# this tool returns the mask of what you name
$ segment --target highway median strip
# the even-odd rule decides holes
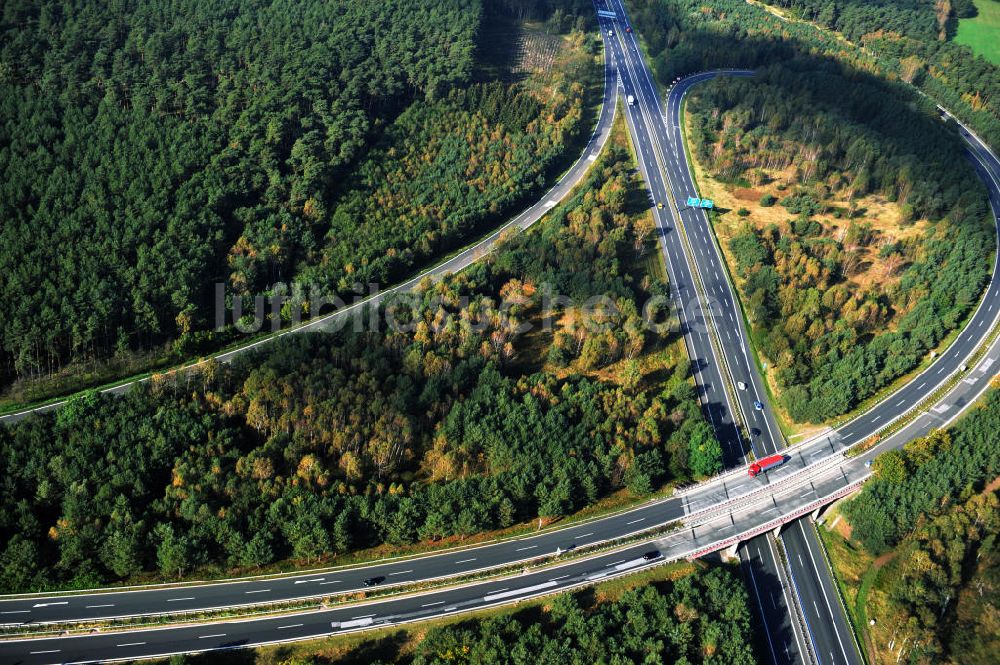
[[[219,609],[183,611],[101,620],[88,620],[61,622],[0,625],[0,640],[7,640],[56,635],[82,635],[97,632],[123,631],[164,626],[192,625],[237,619],[262,618],[306,611],[320,611],[360,604],[370,601],[401,598],[433,590],[455,589],[490,580],[514,579],[526,573],[557,567],[631,547],[676,531],[681,527],[679,522],[673,521],[636,531],[621,538],[562,551],[548,553],[531,559],[468,574],[420,582],[388,585],[370,590],[356,590],[335,594],[318,594],[285,602],[251,603]]]

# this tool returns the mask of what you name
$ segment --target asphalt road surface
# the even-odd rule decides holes
[[[789,463],[753,480],[741,468],[667,499],[625,513],[528,538],[352,569],[322,571],[270,579],[73,595],[56,594],[0,601],[0,623],[65,621],[236,606],[324,595],[357,589],[365,577],[384,576],[387,584],[413,582],[506,565],[682,519],[686,527],[655,542],[667,558],[694,556],[723,547],[792,520],[862,482],[868,473],[864,463],[878,453],[947,423],[981,393],[1000,359],[998,343],[974,369],[959,369],[1000,313],[1000,288],[994,278],[972,320],[955,341],[927,370],[874,408],[833,432],[788,449]],[[609,86],[593,150],[603,143],[601,126],[610,125],[608,97],[619,80],[623,95],[635,95],[638,103],[625,109],[654,211],[678,309],[706,408],[722,437],[729,462],[743,459],[751,448],[759,455],[782,444],[751,356],[741,317],[735,315],[726,335],[727,313],[739,311],[702,211],[681,209],[682,229],[678,227],[668,196],[671,182],[680,201],[685,181],[695,196],[687,171],[681,142],[667,133],[679,130],[663,112],[633,36],[623,37],[619,22],[601,24],[606,43]],[[3,662],[55,662],[99,658],[124,658],[303,638],[334,632],[329,621],[399,623],[558,590],[579,583],[649,549],[649,545],[568,565],[557,581],[549,571],[519,577],[513,586],[501,581],[379,602],[375,617],[360,617],[367,612],[345,608],[273,620],[254,620],[205,626],[1,643],[0,658]],[[937,404],[871,451],[849,461],[839,454],[846,446],[864,439],[916,405],[958,371],[964,378]],[[970,137],[977,167],[989,187],[994,210],[1000,200],[999,163],[986,148]],[[760,434],[743,443],[725,387],[726,379],[747,382],[748,391],[736,391],[739,408],[760,424]],[[746,561],[760,560],[760,572],[776,571],[770,543],[750,539]],[[719,302],[717,313],[709,319],[695,292],[694,275]],[[754,587],[763,605],[785,603],[789,593],[758,584]],[[822,580],[811,593],[802,591],[798,575],[793,575],[805,612],[823,591]],[[666,108],[679,100],[683,90],[696,82],[693,77],[671,89]],[[793,632],[779,647],[791,657],[799,647]],[[553,193],[533,208],[540,216],[557,201]],[[710,335],[714,329],[726,360],[718,363]],[[681,229],[692,249],[698,265],[689,262]],[[590,148],[575,168],[585,169],[593,153]],[[469,251],[464,260],[471,262],[489,248]],[[811,551],[805,538],[790,548]],[[834,630],[822,645],[839,643]],[[560,186],[583,176],[572,171]],[[367,626],[350,624],[335,630],[357,630]],[[765,405],[763,412],[752,409],[754,398]],[[530,215],[511,222],[528,226]],[[826,646],[816,648],[820,658]]]

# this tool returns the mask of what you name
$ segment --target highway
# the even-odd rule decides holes
[[[639,104],[648,106],[655,140],[659,148],[659,164],[672,187],[681,233],[685,236],[705,300],[700,310],[711,318],[706,326],[714,326],[719,361],[733,387],[740,381],[748,387],[735,393],[753,451],[758,457],[783,450],[785,442],[770,405],[761,373],[757,369],[748,332],[706,211],[684,205],[688,197],[699,197],[684,150],[681,112],[684,95],[693,86],[716,75],[710,72],[687,77],[670,89],[664,110],[654,81],[642,54],[633,30],[622,37]],[[817,663],[863,663],[840,605],[827,600],[834,583],[828,567],[819,565],[814,554],[820,547],[815,533],[800,522],[781,536],[788,555],[789,569]],[[927,386],[939,384],[939,378],[957,371],[982,338],[982,331],[994,327],[1000,310],[994,311],[1000,286],[993,278],[982,305],[974,314],[971,321],[934,367],[864,414],[830,434],[831,448],[865,439],[928,394]],[[769,644],[775,662],[795,659],[796,640],[788,638],[789,606],[760,609],[764,628],[782,644]],[[759,536],[745,545],[759,555],[741,557],[756,595],[761,593],[755,580],[770,577],[779,564],[766,536]],[[982,143],[970,137],[967,141],[974,161],[990,192],[993,209],[997,211],[996,159]],[[618,13],[628,24],[622,0],[612,0]],[[727,72],[731,75],[747,76],[752,72]],[[810,567],[800,564],[807,553]]]
[[[961,334],[930,367],[878,405],[834,431],[788,449],[789,463],[753,480],[742,467],[671,497],[620,514],[517,540],[350,569],[321,571],[269,579],[73,595],[51,594],[0,600],[0,621],[43,623],[150,613],[171,613],[311,597],[357,589],[364,577],[385,576],[387,584],[419,581],[501,566],[609,539],[683,518],[685,527],[655,542],[667,559],[697,556],[747,540],[741,555],[747,575],[780,575],[769,537],[752,538],[810,513],[824,503],[857,487],[869,475],[864,463],[878,453],[948,423],[980,394],[995,371],[1000,349],[997,343],[938,403],[874,449],[850,460],[839,454],[849,445],[863,440],[912,409],[957,371],[1000,315],[1000,285],[993,279],[979,308]],[[642,173],[655,201],[664,202],[664,209],[653,208],[679,314],[705,406],[721,437],[729,464],[742,462],[751,446],[757,455],[783,448],[744,330],[738,307],[705,216],[700,210],[680,210],[678,226],[669,196],[671,183],[679,200],[696,193],[685,163],[677,119],[683,92],[712,73],[688,78],[670,89],[665,114],[634,38],[618,28],[623,22],[601,22],[608,54],[606,79],[611,81],[600,119],[609,129],[616,85],[638,102],[626,110]],[[183,651],[243,646],[329,634],[331,621],[405,622],[564,589],[632,561],[651,546],[643,545],[541,572],[449,590],[387,600],[367,605],[264,620],[1,643],[2,662],[59,662],[113,657],[130,658]],[[971,150],[989,190],[994,210],[1000,209],[999,161],[971,136]],[[770,603],[772,621],[788,615],[789,590],[758,582],[753,586],[767,623]],[[820,610],[825,586],[802,590],[809,571],[790,562],[794,583],[812,632],[809,609]],[[852,662],[849,649],[834,649],[840,630],[824,638],[811,635],[820,662]],[[800,646],[791,625],[768,625],[769,633],[787,635],[772,653],[786,653],[787,662],[801,662]],[[785,548],[798,554],[812,553],[807,537],[793,541],[796,525],[786,531]],[[745,444],[736,428],[738,408],[760,432]],[[697,300],[697,281],[718,301],[710,316]],[[726,382],[746,381],[748,391],[726,391]],[[574,168],[585,168],[593,154],[589,149]],[[550,209],[554,194],[533,208]],[[591,144],[603,144],[601,123]],[[764,404],[763,412],[752,409],[755,398]],[[471,250],[464,260],[471,263],[478,255]],[[827,605],[827,616],[837,613],[832,602]],[[336,630],[356,630],[367,626],[353,625]],[[528,217],[510,223],[530,224]]]
[[[638,561],[652,546],[644,544],[536,572],[467,585],[463,587],[269,619],[250,619],[201,625],[0,642],[0,663],[50,663],[119,658],[128,659],[185,651],[245,647],[363,629],[372,626],[356,624],[331,626],[331,622],[372,620],[372,625],[399,624],[550,593],[656,564]],[[873,449],[848,460],[839,455],[799,468],[739,496],[728,493],[729,484],[739,485],[740,470],[654,506],[659,508],[671,504],[682,510],[685,505],[701,506],[693,510],[683,528],[653,541],[665,561],[697,557],[745,541],[818,509],[831,499],[852,492],[869,475],[865,462],[884,450],[901,444],[955,418],[983,392],[1000,355],[1000,340],[970,372],[973,383],[959,382],[938,403],[947,407],[932,417],[921,416]],[[635,511],[619,518],[620,529],[637,519]],[[711,497],[728,495],[734,498],[706,505]],[[774,593],[760,597],[763,604],[778,598]]]
[[[303,639],[425,619],[559,591],[656,564],[639,560],[651,547],[649,543],[528,574],[476,583],[457,588],[267,619],[253,619],[189,626],[0,642],[0,662],[33,664],[147,657],[185,651],[243,647]],[[825,498],[849,492],[869,475],[864,463],[886,448],[898,446],[940,424],[937,417],[918,419],[873,449],[848,461],[837,455],[826,462],[814,464],[785,476],[784,482],[766,484],[753,493],[719,507],[702,506],[682,529],[655,540],[655,547],[665,555],[660,561],[700,556],[794,520],[824,504]],[[942,413],[950,420],[983,391],[992,363],[984,370],[981,362],[973,371],[978,380],[973,384],[961,382],[941,400],[948,408]],[[778,600],[775,587],[764,580],[757,584],[758,601],[764,606]],[[708,498],[707,488],[693,488],[687,497],[700,503]],[[1000,341],[987,354],[985,359],[1000,359]],[[711,493],[718,493],[722,479],[715,481]],[[752,544],[744,549],[754,552]]]

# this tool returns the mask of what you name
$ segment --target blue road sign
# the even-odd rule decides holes
[[[700,203],[700,207],[710,209],[714,207],[714,202],[713,200],[703,199]]]
[[[701,199],[693,197],[687,197],[687,205],[691,207],[699,207],[702,203]]]

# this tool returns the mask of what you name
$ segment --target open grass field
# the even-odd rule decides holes
[[[960,20],[955,41],[968,46],[977,54],[982,56],[994,64],[1000,65],[1000,3],[996,0],[973,0],[979,12],[975,18]]]

